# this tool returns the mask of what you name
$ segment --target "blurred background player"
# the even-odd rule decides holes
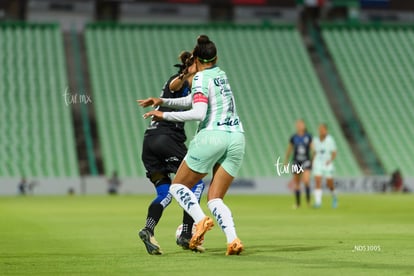
[[[143,144],[142,156],[142,160],[147,171],[147,176],[156,188],[157,196],[152,202],[149,207],[145,227],[139,231],[139,236],[144,243],[149,254],[156,255],[163,254],[154,236],[154,230],[162,215],[163,211],[171,202],[172,198],[169,190],[171,183],[170,174],[176,172],[187,151],[185,144],[186,138],[183,122],[151,121],[145,133]],[[190,73],[186,68],[186,61],[191,57],[191,53],[187,52],[182,52],[179,57],[181,64],[174,65],[180,69],[178,73],[169,78],[162,90],[161,97],[166,98],[177,98],[187,96],[190,92],[191,80],[195,72]],[[182,232],[180,236],[177,240],[177,244],[185,249],[189,249],[189,242],[192,236],[192,230],[194,221],[191,216],[184,211]],[[192,190],[199,201],[204,189],[204,183],[200,179]],[[166,107],[159,107],[158,110],[165,112],[173,112],[173,109]],[[170,84],[174,81],[174,91],[170,89]],[[196,251],[204,251],[201,246],[194,249]]]
[[[26,194],[27,184],[28,186],[27,181],[25,177],[22,177],[19,183],[18,184],[18,192],[20,195],[24,195]]]
[[[112,177],[108,179],[108,194],[113,195],[117,195],[119,191],[118,191],[121,184],[121,182],[119,178],[118,179],[118,175],[117,171],[113,171]]]
[[[144,118],[153,117],[159,120],[165,120],[175,122],[181,122],[195,120],[200,122],[197,134],[191,142],[186,156],[177,172],[170,189],[172,195],[178,202],[183,209],[190,213],[196,223],[196,230],[190,242],[190,248],[194,248],[200,245],[204,238],[204,234],[214,226],[213,220],[205,215],[199,204],[195,194],[190,190],[199,181],[213,170],[212,180],[208,192],[208,207],[223,231],[227,240],[227,248],[226,255],[233,255],[240,254],[243,249],[243,244],[237,236],[231,211],[223,201],[223,199],[240,168],[243,160],[245,149],[245,141],[243,128],[236,110],[235,101],[226,73],[216,66],[217,58],[217,50],[215,44],[207,36],[203,35],[198,37],[193,53],[198,73],[194,76],[191,96],[181,99],[161,99],[151,98],[139,101],[143,107],[151,105],[163,105],[173,107],[181,107],[186,106],[189,110],[181,112],[168,112],[152,111],[144,114]]]
[[[328,134],[327,124],[320,124],[319,129],[319,136],[314,138],[313,145],[313,162],[312,166],[313,174],[315,177],[315,188],[314,192],[315,202],[314,208],[319,208],[322,203],[322,190],[321,186],[322,182],[322,178],[325,177],[327,185],[331,192],[332,196],[332,207],[336,209],[338,202],[337,197],[335,192],[333,175],[334,171],[334,166],[333,162],[335,159],[337,154],[336,149],[336,144],[332,136]]]
[[[302,166],[303,172],[298,172],[300,173],[293,172],[293,177],[295,196],[295,208],[300,207],[301,199],[301,188],[300,183],[303,182],[305,187],[306,199],[308,206],[310,206],[310,188],[309,184],[310,180],[310,172],[312,165],[310,153],[311,153],[312,137],[307,131],[305,123],[301,118],[296,121],[296,133],[290,137],[288,148],[286,152],[284,164],[287,165],[293,151],[292,165]]]

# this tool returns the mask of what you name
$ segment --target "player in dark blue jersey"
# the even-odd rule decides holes
[[[305,186],[306,196],[306,200],[309,207],[310,205],[310,188],[309,184],[310,180],[310,172],[312,164],[311,159],[312,136],[307,132],[305,123],[302,119],[296,120],[296,133],[290,138],[288,147],[286,152],[285,161],[285,165],[288,164],[288,161],[292,154],[293,153],[291,166],[298,168],[293,174],[293,179],[295,186],[295,194],[296,202],[295,206],[296,208],[300,207],[300,201],[301,197],[300,193],[301,189],[300,184],[302,180]]]
[[[185,145],[186,137],[184,127],[184,123],[179,122],[159,121],[152,121],[145,132],[142,153],[142,160],[147,171],[147,176],[154,185],[157,193],[156,197],[149,206],[145,227],[139,231],[139,236],[144,243],[149,254],[154,255],[163,254],[154,236],[154,230],[162,215],[164,209],[171,203],[172,197],[169,191],[171,183],[170,174],[176,172],[187,152],[187,148]],[[161,98],[178,98],[187,96],[190,92],[191,82],[195,72],[188,72],[188,61],[191,57],[191,53],[187,52],[182,52],[179,57],[182,63],[174,66],[179,67],[179,72],[171,77],[165,84],[162,90]],[[177,240],[177,244],[185,249],[189,249],[189,242],[192,236],[192,230],[194,222],[191,216],[184,211],[182,232],[180,236]],[[192,190],[199,200],[204,188],[204,183],[201,181],[194,186]],[[165,112],[173,112],[173,109],[166,107],[159,107],[158,110]],[[194,251],[204,251],[201,246]]]

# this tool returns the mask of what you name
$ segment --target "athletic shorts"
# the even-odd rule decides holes
[[[319,161],[314,161],[312,168],[312,172],[314,176],[320,176],[328,178],[332,178],[334,173],[334,166],[332,163],[328,165],[325,164],[327,163],[317,162]]]
[[[232,132],[217,130],[201,130],[194,138],[191,142],[185,160],[190,169],[199,173],[209,173],[216,164],[220,164],[228,174],[234,177],[236,176],[242,164],[245,151],[245,141],[244,134],[240,132]]]
[[[176,172],[187,152],[187,149],[184,143],[175,139],[172,135],[162,134],[157,135],[153,135],[145,136],[144,139],[142,153],[142,160],[146,169],[148,173],[164,173],[162,174],[176,173]]]

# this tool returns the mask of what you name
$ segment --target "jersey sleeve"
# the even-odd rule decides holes
[[[208,84],[204,84],[205,79],[203,77],[203,73],[201,72],[197,72],[193,79],[191,92],[194,95],[198,93],[202,93],[204,96],[208,98]]]

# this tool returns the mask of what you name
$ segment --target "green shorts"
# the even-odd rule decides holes
[[[327,179],[333,178],[334,172],[334,166],[332,163],[328,165],[325,164],[325,162],[321,162],[316,160],[313,163],[312,168],[312,172],[314,176],[319,176],[329,178]]]
[[[184,159],[191,170],[200,173],[209,173],[216,164],[220,164],[228,174],[234,177],[237,175],[242,163],[245,151],[245,141],[244,134],[240,132],[230,132],[218,130],[202,130],[194,137],[189,146],[187,154]]]

